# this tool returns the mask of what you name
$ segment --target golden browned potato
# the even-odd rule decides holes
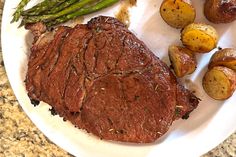
[[[218,42],[218,34],[215,29],[212,26],[200,23],[192,23],[184,28],[181,33],[181,40],[184,46],[185,46],[189,49],[195,52],[202,53],[206,53],[210,51],[216,47]]]
[[[216,66],[209,70],[205,75],[202,82],[203,86],[204,89],[207,94],[214,99],[219,100],[223,100],[227,99],[232,96],[236,88],[236,72],[226,67],[218,66]]]
[[[177,77],[182,77],[186,75],[191,74],[195,71],[197,64],[196,60],[195,55],[192,51],[186,48],[179,46],[170,46],[169,49],[169,58],[175,73]]]
[[[230,48],[226,48],[221,50],[220,50],[213,54],[213,56],[212,56],[208,67],[211,68],[215,67],[216,66],[224,66],[229,68],[235,71],[236,71],[236,49]]]
[[[160,10],[160,12],[161,16],[166,23],[171,26],[175,28],[183,28],[187,25],[194,22],[196,15],[195,9],[194,8],[191,4],[191,0],[164,0],[161,5]]]
[[[204,9],[204,13],[207,19],[212,22],[215,23],[228,23],[233,21],[236,20],[236,0],[206,0],[205,2]]]

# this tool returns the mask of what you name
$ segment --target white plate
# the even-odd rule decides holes
[[[3,56],[7,73],[12,87],[16,96],[24,110],[30,118],[36,125],[48,138],[67,151],[74,155],[82,157],[100,156],[103,157],[142,157],[147,156],[152,157],[160,156],[169,157],[178,156],[185,157],[198,156],[208,151],[216,146],[232,133],[236,130],[236,95],[225,101],[214,101],[207,96],[202,89],[201,82],[203,75],[206,71],[206,67],[210,57],[215,50],[208,54],[198,55],[198,67],[196,71],[190,78],[194,83],[191,87],[198,90],[196,94],[203,100],[197,109],[193,112],[188,120],[179,120],[175,122],[166,135],[154,143],[145,145],[140,145],[119,143],[103,141],[95,137],[75,128],[68,122],[64,122],[57,116],[51,116],[48,105],[42,103],[37,108],[31,105],[25,89],[24,82],[27,66],[27,61],[29,54],[29,50],[32,40],[30,33],[23,28],[17,29],[18,23],[10,24],[11,16],[15,8],[20,0],[6,0],[3,17],[2,26],[2,40]],[[138,5],[131,10],[131,24],[130,28],[140,39],[144,41],[153,52],[165,61],[168,61],[167,54],[167,46],[174,43],[180,43],[180,30],[169,27],[161,18],[159,14],[159,7],[162,0],[138,0]],[[220,34],[219,46],[223,48],[226,47],[236,47],[236,23],[222,25],[213,25]],[[202,14],[203,1],[194,0],[193,3],[197,10],[197,22],[204,22],[209,23]],[[98,15],[109,15],[113,16],[118,9],[118,4],[103,11],[86,17],[86,21],[92,17]]]

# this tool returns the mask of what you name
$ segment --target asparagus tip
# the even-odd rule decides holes
[[[12,23],[16,22],[15,18],[13,17],[10,23]]]
[[[23,19],[18,27],[19,28],[20,28],[26,24],[24,20]]]

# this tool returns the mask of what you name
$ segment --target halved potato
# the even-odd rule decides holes
[[[189,49],[195,52],[202,53],[206,53],[210,51],[216,47],[218,42],[218,34],[215,29],[212,26],[201,23],[192,23],[184,28],[181,33],[181,40],[184,46],[185,46]]]
[[[236,49],[230,48],[226,48],[221,50],[220,50],[213,54],[213,56],[212,56],[208,67],[211,69],[212,68],[216,66],[224,66],[229,68],[235,71],[236,71]]]
[[[172,65],[174,69],[174,71],[177,77],[182,77],[189,74],[193,73],[195,71],[197,64],[196,60],[195,55],[192,51],[186,48],[179,46],[170,46],[169,49],[169,58]]]
[[[160,10],[160,12],[161,16],[166,23],[171,26],[175,28],[183,28],[187,25],[194,22],[196,16],[196,12],[194,8],[191,4],[191,1],[189,0],[164,0],[161,5]]]
[[[236,88],[236,73],[232,70],[226,67],[218,66],[216,66],[209,70],[205,75],[202,82],[203,86],[204,89],[207,94],[214,99],[219,100],[223,100],[227,99],[232,96]]]

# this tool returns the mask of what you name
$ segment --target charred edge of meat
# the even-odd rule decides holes
[[[193,107],[197,107],[199,103],[199,101],[203,101],[202,100],[194,95],[192,91],[191,93],[191,97],[190,95],[189,100],[190,103],[196,105]]]
[[[52,113],[50,114],[54,116],[57,115],[58,115],[58,114],[55,109],[56,108],[52,107],[48,110]]]
[[[181,109],[176,107],[175,110],[175,117],[180,117],[181,113]]]
[[[68,120],[64,117],[63,116],[63,121],[66,122]]]
[[[187,120],[189,118],[190,114],[192,111],[187,112],[183,117],[182,115],[182,119]]]
[[[34,99],[30,99],[32,105],[35,107],[39,105],[40,101]]]
[[[191,92],[189,97],[189,101],[193,108],[191,108],[193,109],[185,113],[182,117],[182,119],[186,119],[185,120],[189,118],[191,112],[198,106],[199,102],[200,100],[201,102],[201,99],[197,97],[192,93],[194,92]]]

